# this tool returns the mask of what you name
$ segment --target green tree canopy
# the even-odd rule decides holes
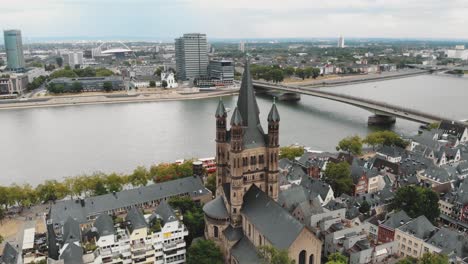
[[[408,142],[402,139],[399,135],[392,131],[384,130],[386,131],[378,131],[370,133],[367,135],[363,142],[368,145],[372,146],[373,148],[377,146],[383,145],[390,146],[397,146],[405,149],[408,144]]]
[[[262,246],[258,248],[258,254],[262,261],[262,264],[294,264],[294,260],[290,259],[288,255],[288,251],[286,250],[281,250],[269,245],[267,246]]]
[[[391,205],[391,209],[404,210],[410,217],[414,218],[424,214],[428,220],[434,223],[437,217],[439,217],[440,212],[438,204],[439,198],[438,194],[431,189],[423,187],[415,186],[410,185],[410,186],[401,187],[396,191],[394,200]]]
[[[332,254],[331,253],[328,257],[328,259],[326,263],[327,264],[347,264],[348,262],[348,258],[340,253],[341,252],[337,252]]]
[[[108,92],[112,91],[113,87],[113,84],[111,82],[107,81],[103,83],[103,90],[107,92]]]
[[[334,191],[338,196],[344,193],[350,194],[354,185],[351,177],[351,173],[349,163],[345,162],[336,163],[328,162],[325,169],[324,174],[325,181],[329,183]]]
[[[156,87],[156,85],[155,80],[154,82],[153,80],[149,82],[149,87]]]
[[[200,239],[195,242],[189,247],[187,257],[187,264],[199,264],[203,263],[216,264],[223,264],[224,262],[222,253],[220,249],[213,241],[209,240]]]
[[[149,174],[148,170],[144,167],[142,166],[138,166],[129,177],[129,182],[134,186],[146,186],[147,183],[149,178]]]
[[[280,148],[280,152],[279,157],[280,159],[285,158],[289,158],[287,159],[293,160],[297,157],[299,157],[303,155],[304,153],[304,148],[300,146],[286,146]]]
[[[189,236],[186,238],[188,244],[190,244],[192,240],[196,237],[203,236],[205,223],[204,220],[204,214],[201,205],[197,204],[189,197],[174,197],[169,200],[169,204],[174,208],[179,209],[183,214],[183,221],[189,232]]]
[[[348,154],[358,155],[362,154],[362,141],[360,137],[358,136],[352,136],[343,139],[339,142],[337,147],[335,148],[339,151],[342,150],[348,152]]]

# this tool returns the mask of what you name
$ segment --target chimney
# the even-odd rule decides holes
[[[202,162],[198,161],[194,161],[192,164],[193,176],[196,177],[194,176],[202,177],[203,175],[203,166]]]

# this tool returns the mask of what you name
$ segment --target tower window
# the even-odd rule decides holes
[[[264,164],[264,155],[259,155],[259,164]]]

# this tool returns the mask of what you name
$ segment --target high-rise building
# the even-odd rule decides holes
[[[338,40],[338,42],[337,47],[342,48],[346,47],[345,46],[345,41],[343,36],[340,36]]]
[[[69,52],[71,53],[62,54],[62,56],[64,60],[64,64],[67,65],[68,65],[73,68],[77,65],[82,65],[83,63],[83,52]]]
[[[209,61],[208,72],[210,78],[213,79],[232,83],[234,79],[234,69],[233,62],[229,60],[224,60],[214,59]]]
[[[176,62],[176,68],[179,81],[180,80],[185,80],[208,76],[207,75],[208,60],[207,47],[208,49],[206,34],[194,33],[189,34],[185,34],[181,37],[175,40]]]
[[[242,40],[239,44],[239,49],[241,52],[245,52],[245,42],[243,41]]]
[[[7,58],[7,69],[14,71],[23,71],[25,67],[25,64],[23,51],[21,31],[19,30],[4,30],[4,37],[5,47]]]

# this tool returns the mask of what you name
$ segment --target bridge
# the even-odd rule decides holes
[[[424,112],[391,104],[363,98],[320,90],[316,88],[307,88],[289,85],[281,85],[265,82],[257,81],[253,81],[253,85],[256,89],[265,90],[274,90],[287,93],[308,95],[344,103],[365,109],[373,113],[375,115],[370,116],[367,123],[371,125],[384,124],[390,124],[395,122],[397,117],[424,124],[428,124],[442,121],[443,120],[447,120],[447,118]]]

